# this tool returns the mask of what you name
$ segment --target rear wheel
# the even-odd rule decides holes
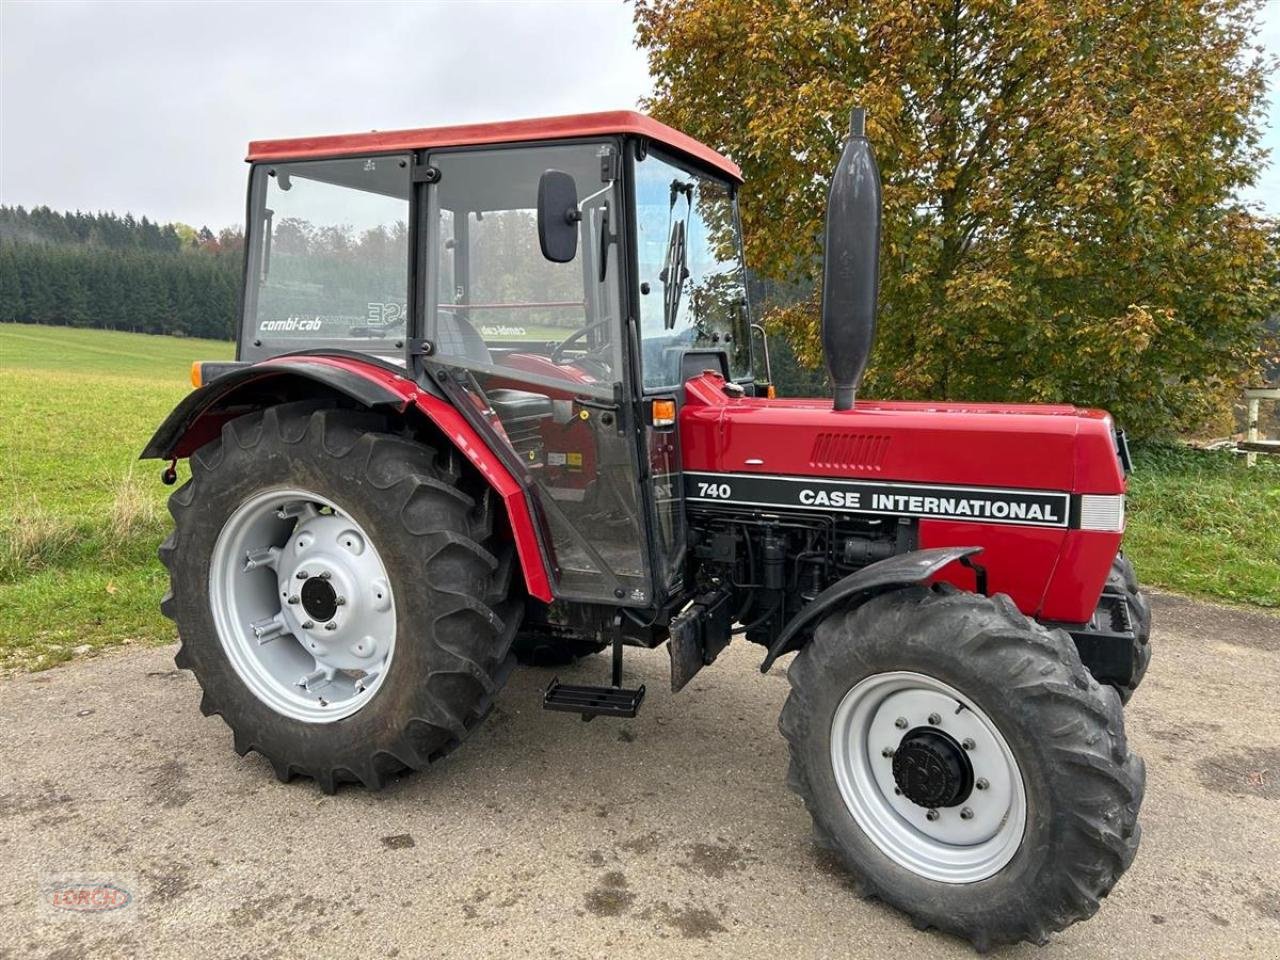
[[[313,776],[328,793],[344,780],[376,787],[402,768],[418,769],[457,746],[486,714],[515,661],[510,649],[523,607],[509,598],[512,555],[448,461],[420,442],[390,433],[385,417],[310,403],[281,405],[228,422],[219,438],[191,456],[192,478],[169,501],[176,529],[159,551],[172,583],[161,609],[176,622],[182,642],[176,664],[193,671],[203,690],[202,711],[220,714],[231,728],[238,753],[261,752],[284,781],[296,774]]]
[[[902,589],[826,618],[789,669],[792,689],[779,723],[791,751],[790,786],[806,801],[818,839],[855,875],[864,894],[877,896],[909,913],[919,927],[933,926],[967,938],[980,949],[1021,940],[1043,942],[1050,932],[1090,916],[1134,857],[1140,833],[1136,820],[1144,783],[1143,761],[1127,749],[1119,700],[1112,688],[1099,685],[1081,664],[1069,636],[1028,621],[1005,597],[987,598],[940,586]]]

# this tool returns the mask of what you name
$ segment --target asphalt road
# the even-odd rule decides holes
[[[803,806],[784,788],[785,750],[774,724],[788,687],[781,670],[762,678],[757,648],[737,644],[681,694],[669,694],[662,651],[629,658],[650,696],[638,720],[587,723],[538,708],[548,671],[518,671],[486,724],[461,750],[426,774],[407,776],[378,795],[352,787],[326,798],[307,780],[281,786],[261,759],[236,757],[222,721],[200,717],[195,682],[172,667],[172,648],[130,652],[0,682],[0,957],[502,957],[973,957],[967,945],[935,932],[918,932],[894,909],[853,898],[837,870],[814,850]],[[1148,763],[1143,840],[1136,862],[1095,918],[1057,935],[1042,951],[1023,944],[998,956],[1053,958],[1280,958],[1280,618],[1217,608],[1166,595],[1155,598],[1157,656],[1126,720],[1131,738]],[[132,893],[130,905],[110,913],[70,914],[47,905],[49,885],[69,879],[110,882]],[[588,682],[608,666],[599,658],[563,674]]]

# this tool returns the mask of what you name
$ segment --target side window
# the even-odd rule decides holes
[[[620,338],[620,282],[616,244],[601,244],[601,233],[607,228],[611,236],[619,230],[615,186],[601,179],[600,145],[573,145],[436,154],[431,160],[441,173],[432,193],[430,212],[435,219],[433,259],[437,278],[433,302],[428,305],[427,334],[448,361],[494,372],[513,367],[549,377],[579,381],[589,391],[611,396],[611,384],[622,377]],[[568,172],[577,182],[582,216],[577,256],[570,263],[553,263],[542,256],[537,229],[536,206],[540,176],[549,168]]]
[[[641,331],[645,387],[675,386],[679,378],[679,357],[682,350],[691,347],[722,349],[728,354],[731,378],[742,378],[752,373],[744,268],[740,254],[739,234],[732,193],[726,183],[687,171],[652,154],[636,165],[637,254],[641,289]]]
[[[405,335],[408,270],[409,171],[407,157],[372,157],[264,165],[255,170],[253,244],[244,330],[270,354],[328,341],[371,352],[400,353],[393,345]]]

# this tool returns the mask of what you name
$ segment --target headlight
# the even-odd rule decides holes
[[[1120,533],[1124,531],[1125,499],[1124,495],[1093,495],[1085,494],[1080,496],[1080,529],[1088,530]]]

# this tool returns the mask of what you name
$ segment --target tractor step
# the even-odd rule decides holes
[[[608,686],[601,687],[563,684],[556,678],[551,681],[544,694],[543,708],[548,710],[581,714],[583,720],[589,720],[596,716],[606,716],[632,718],[636,716],[645,695],[645,689],[643,685],[635,689]]]

